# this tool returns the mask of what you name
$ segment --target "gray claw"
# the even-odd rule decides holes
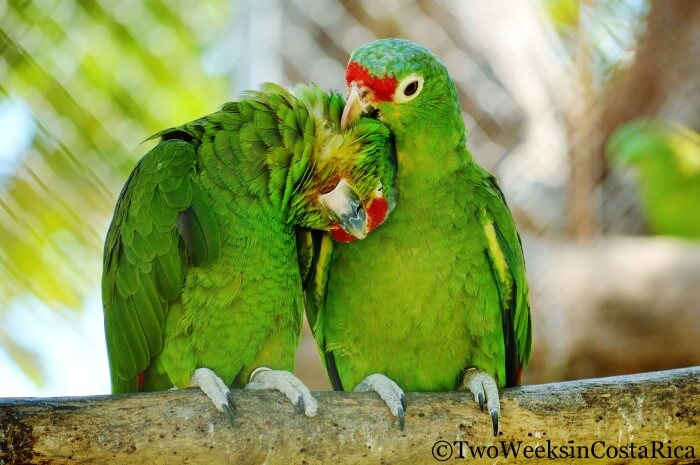
[[[490,414],[492,420],[493,430],[494,436],[498,436],[499,428],[499,416],[498,411],[493,410]]]
[[[222,408],[226,415],[228,419],[231,426],[235,425],[234,424],[235,414],[233,410],[227,405],[223,403]]]
[[[227,404],[222,404],[222,409],[226,415],[228,419],[231,426],[233,426],[235,417],[236,416],[235,411],[235,405],[230,392],[226,394]]]
[[[297,412],[300,414],[305,414],[305,405],[304,400],[302,396],[299,396],[296,407]]]
[[[405,417],[406,401],[404,393],[396,383],[382,374],[377,373],[366,376],[355,388],[355,392],[360,392],[373,391],[377,393],[389,409],[392,414],[398,418],[399,424],[399,428],[403,431],[405,424]]]
[[[493,376],[475,369],[468,369],[463,380],[464,385],[473,394],[474,398],[479,404],[481,410],[484,411],[484,406],[491,417],[493,426],[494,436],[499,435],[500,399],[497,384]]]

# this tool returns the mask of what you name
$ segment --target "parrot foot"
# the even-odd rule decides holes
[[[266,367],[258,367],[250,374],[250,381],[244,388],[253,390],[270,389],[277,390],[281,392],[296,406],[299,413],[303,413],[309,417],[317,416],[317,403],[304,383],[289,371],[273,370]]]
[[[464,376],[463,385],[469,389],[478,403],[482,412],[485,402],[492,421],[493,430],[494,436],[497,436],[499,431],[500,403],[498,388],[495,379],[491,376],[474,368],[469,368]]]
[[[215,372],[207,368],[197,368],[191,379],[191,386],[200,388],[209,398],[219,412],[225,413],[232,425],[235,417],[235,405],[233,401],[229,387],[224,382]]]
[[[402,389],[396,383],[386,376],[382,374],[371,374],[364,378],[357,386],[354,391],[358,392],[375,391],[386,404],[392,414],[398,418],[399,427],[403,432],[405,425],[405,412],[407,407],[405,395]]]

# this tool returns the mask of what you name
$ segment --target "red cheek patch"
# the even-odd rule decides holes
[[[333,225],[329,231],[329,234],[337,241],[343,243],[349,243],[357,240],[357,238],[352,235],[348,233],[336,224],[337,225]]]
[[[388,212],[389,206],[388,202],[384,198],[378,197],[372,201],[367,209],[367,213],[369,220],[368,230],[372,231],[382,223],[386,217]]]
[[[372,76],[367,69],[355,61],[350,61],[346,71],[346,83],[349,87],[352,82],[367,86],[373,93],[376,101],[392,101],[395,90],[397,85],[397,81],[395,77],[388,77],[380,78]]]

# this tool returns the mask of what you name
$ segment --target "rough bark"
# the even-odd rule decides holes
[[[589,453],[603,454],[634,442],[637,456],[643,445],[663,451],[652,460],[604,459],[599,463],[697,463],[700,452],[700,367],[681,370],[508,389],[503,392],[501,434],[493,438],[489,418],[466,393],[409,393],[405,431],[399,431],[393,418],[375,394],[318,392],[319,416],[310,419],[302,416],[277,392],[234,391],[238,414],[232,427],[224,415],[215,411],[201,391],[191,390],[111,397],[0,400],[0,464],[120,463],[133,464],[262,463],[279,464],[435,463],[434,453],[442,459],[461,455],[472,463],[493,463],[494,458],[474,459],[470,447],[494,445],[502,453],[500,441],[522,441],[518,463],[536,463],[534,448],[529,459],[523,456],[526,446],[544,446],[539,454],[547,454],[555,446],[589,446]],[[545,460],[549,463],[571,463],[571,458]]]

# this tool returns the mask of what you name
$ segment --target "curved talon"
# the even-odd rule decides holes
[[[471,367],[466,373],[464,377],[463,384],[472,394],[478,403],[482,412],[485,406],[491,418],[493,428],[494,436],[498,436],[499,430],[500,402],[498,388],[496,381],[491,375]]]
[[[233,410],[229,406],[225,405],[222,406],[222,407],[228,419],[230,425],[234,427],[235,414]]]
[[[222,405],[222,409],[227,416],[228,419],[231,426],[233,426],[236,414],[236,409],[230,390],[226,395],[227,403]]]
[[[198,387],[206,394],[218,411],[225,413],[231,425],[233,425],[236,410],[230,389],[222,379],[213,371],[207,368],[197,368],[194,372],[190,381],[190,385]]]
[[[400,408],[397,413],[398,418],[399,428],[402,432],[404,430],[405,426],[405,412],[403,408]]]
[[[284,394],[295,407],[297,411],[311,417],[316,415],[318,406],[316,401],[307,387],[295,376],[291,372],[279,370],[274,370],[264,367],[257,367],[250,376],[250,382],[246,385],[245,389],[255,390],[266,389],[277,390]]]
[[[231,411],[235,414],[236,410],[236,406],[234,402],[232,393],[229,391],[226,396],[227,402],[227,404]]]
[[[402,431],[405,426],[405,420],[406,400],[405,395],[399,386],[389,378],[381,374],[371,374],[366,377],[356,386],[355,391],[360,392],[372,391],[376,392],[385,403],[392,414],[398,418],[399,427]]]

